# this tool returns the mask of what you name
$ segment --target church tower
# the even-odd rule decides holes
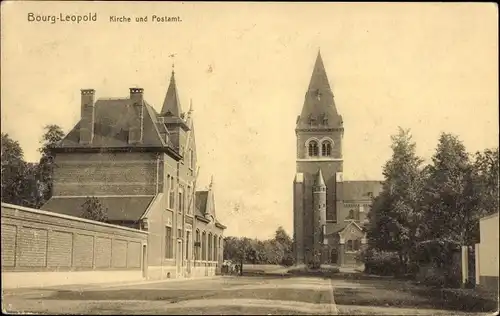
[[[295,258],[297,264],[309,263],[314,259],[318,249],[322,249],[326,234],[329,229],[329,222],[332,226],[337,220],[337,210],[341,204],[341,189],[343,166],[342,148],[343,128],[342,116],[338,113],[331,88],[320,52],[318,52],[301,112],[296,121],[296,175],[294,181],[294,224]]]

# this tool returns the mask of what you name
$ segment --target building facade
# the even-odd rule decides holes
[[[96,101],[94,89],[81,90],[81,119],[57,146],[53,148],[55,162],[53,196],[41,209],[73,216],[81,216],[82,206],[88,196],[96,197],[107,210],[108,219],[110,223],[148,231],[147,256],[147,278],[152,279],[213,275],[221,263],[223,250],[223,233],[225,228],[215,216],[214,202],[202,203],[196,197],[213,199],[213,185],[206,191],[196,192],[197,167],[196,150],[192,105],[187,113],[183,113],[173,70],[161,112],[157,112],[145,99],[143,88],[130,88],[128,98],[101,98]]]
[[[475,248],[475,270],[476,276],[475,275],[476,285],[498,292],[499,286],[499,212],[481,218],[479,222],[480,237],[480,241]]]
[[[381,181],[343,181],[343,163],[342,146],[344,131],[344,122],[337,109],[321,55],[318,53],[305,97],[301,114],[297,117],[295,133],[297,142],[296,173],[293,186],[294,198],[294,222],[295,258],[297,264],[307,264],[312,262],[345,265],[356,264],[356,255],[366,241],[365,233],[362,228],[372,198],[381,192]]]

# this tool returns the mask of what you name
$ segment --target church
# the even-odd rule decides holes
[[[362,229],[372,198],[381,192],[381,181],[343,181],[343,161],[342,146],[344,131],[344,122],[336,106],[333,94],[320,52],[318,52],[301,112],[296,121],[296,172],[293,185],[294,231],[294,252],[296,264],[331,264],[343,266],[356,265],[358,253],[366,242],[366,232]]]

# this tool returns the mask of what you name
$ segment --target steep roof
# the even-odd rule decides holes
[[[324,187],[325,185],[324,177],[323,177],[321,169],[319,169],[316,176],[315,182],[315,186],[318,187]]]
[[[347,201],[362,200],[368,200],[372,199],[370,195],[376,196],[380,193],[382,189],[381,181],[366,180],[368,181],[344,181],[342,185],[343,200]]]
[[[196,194],[196,201],[195,205],[196,215],[202,216],[204,217],[206,213],[207,200],[208,196],[208,191],[197,191]]]
[[[105,209],[106,207],[108,211],[107,213],[109,221],[138,221],[147,210],[154,197],[155,196],[141,196],[139,197],[97,197]],[[40,208],[43,210],[50,211],[56,213],[79,217],[82,215],[82,206],[87,198],[85,197],[53,197]]]
[[[176,85],[175,76],[175,72],[172,70],[170,82],[164,101],[163,106],[161,111],[161,115],[168,116],[180,117],[182,113],[180,102]]]
[[[195,207],[195,215],[199,217],[205,218],[209,215],[213,216],[216,224],[220,226],[224,226],[218,220],[215,213],[215,210],[212,182],[208,190],[196,191],[196,197],[195,195],[196,200]]]
[[[164,124],[159,121],[159,116],[155,109],[146,102],[144,102],[143,128],[143,140],[141,144],[132,145],[128,143],[129,129],[133,120],[137,118],[137,114],[133,110],[130,98],[112,98],[108,99],[102,98],[95,101],[95,112],[94,135],[91,147],[104,147],[108,148],[119,147],[169,147],[173,148],[172,144],[167,140],[168,132]],[[80,137],[79,131],[81,120],[75,126],[56,147],[68,148],[89,147],[88,145],[81,145],[79,141]]]
[[[324,128],[338,128],[342,126],[342,117],[338,114],[334,100],[334,98],[320,52],[318,53],[313,70],[301,113],[297,120],[297,129]]]

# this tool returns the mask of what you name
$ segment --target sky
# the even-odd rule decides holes
[[[339,113],[344,117],[344,180],[382,180],[381,167],[391,154],[390,135],[397,133],[398,126],[410,129],[417,144],[417,153],[429,162],[441,131],[458,135],[470,152],[498,146],[498,10],[494,3],[310,3],[84,2],[5,2],[1,3],[1,130],[19,142],[28,161],[37,161],[39,142],[45,124],[59,124],[66,133],[78,122],[80,113],[80,88],[94,88],[98,97],[127,97],[131,86],[144,88],[145,99],[159,111],[167,89],[173,62],[182,108],[187,112],[191,99],[193,104],[199,167],[198,189],[206,188],[213,174],[217,217],[227,226],[226,235],[269,238],[280,224],[291,234],[293,221],[292,188],[296,159],[295,120],[300,113],[316,56],[320,49]],[[97,20],[85,23],[27,21],[30,13],[37,15],[77,15],[96,14]],[[151,16],[180,17],[180,22],[151,22]],[[130,16],[131,22],[110,22],[110,16]],[[148,22],[135,22],[135,18],[148,16]]]

